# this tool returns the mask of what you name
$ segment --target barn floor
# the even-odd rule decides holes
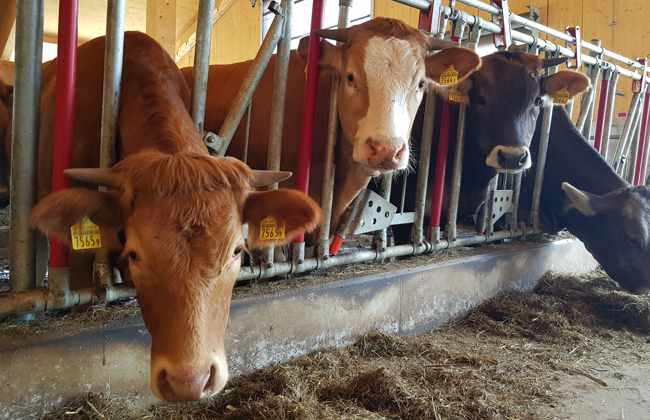
[[[512,292],[497,295],[454,324],[416,336],[401,338],[376,332],[364,335],[354,344],[345,348],[318,350],[285,364],[265,368],[231,379],[225,392],[207,403],[178,405],[164,404],[144,408],[135,406],[128,399],[89,394],[48,415],[43,419],[134,419],[139,418],[174,419],[224,418],[229,419],[505,419],[646,419],[650,410],[650,303],[649,296],[635,297],[622,292],[600,269],[580,277],[546,274],[532,293]]]

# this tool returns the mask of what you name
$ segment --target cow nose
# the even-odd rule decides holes
[[[497,155],[498,159],[498,163],[501,168],[509,170],[516,170],[524,168],[528,161],[528,150],[514,152],[504,151],[503,149],[498,151]]]
[[[367,139],[365,144],[366,152],[366,160],[369,166],[382,167],[388,169],[397,169],[401,167],[403,163],[402,161],[406,150],[406,142],[400,138],[371,138],[373,137]]]
[[[176,371],[165,369],[161,369],[156,378],[158,390],[165,400],[175,402],[196,401],[204,399],[209,397],[213,394],[217,384],[217,366],[213,363],[209,370],[203,373],[199,373],[190,369],[183,369]]]

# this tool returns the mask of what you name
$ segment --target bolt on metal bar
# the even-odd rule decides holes
[[[201,135],[203,135],[204,130],[205,108],[207,92],[208,79],[213,22],[213,15],[215,0],[199,0],[196,39],[194,65],[190,111],[190,115]]]
[[[643,98],[642,92],[634,92],[623,128],[613,157],[611,161],[613,168],[618,172],[624,158],[634,126],[634,122],[639,108],[639,105]]]
[[[608,89],[607,108],[605,112],[605,118],[602,139],[603,141],[601,155],[608,161],[610,139],[613,117],[617,86],[619,75],[617,71],[612,72]]]
[[[17,4],[15,39],[14,111],[13,115],[12,136],[10,196],[11,210],[10,241],[10,279],[12,292],[27,290],[35,287],[36,281],[35,233],[30,226],[30,216],[35,203],[37,182],[35,167],[38,140],[39,112],[40,106],[44,4],[43,0],[28,1],[20,0]]]
[[[424,240],[424,231],[423,227],[426,201],[428,177],[429,175],[432,145],[433,131],[436,108],[436,94],[432,89],[426,94],[422,137],[416,187],[414,223],[411,234],[411,242],[416,246],[420,246]]]
[[[208,142],[207,146],[214,150],[217,156],[224,156],[241,121],[248,105],[252,99],[255,90],[273,54],[273,52],[283,35],[282,13],[277,13],[274,18],[268,32],[263,41],[235,99],[220,129],[217,137],[213,143]],[[277,10],[284,9],[287,0],[283,0],[282,6]]]
[[[340,84],[340,76],[335,72],[332,77],[328,126],[325,155],[323,178],[323,185],[321,199],[321,207],[323,214],[323,221],[318,239],[317,252],[317,268],[324,268],[330,266],[329,249],[330,231],[335,172],[336,171],[334,157],[335,148],[339,135],[338,131],[339,127],[338,110],[338,95]],[[352,0],[340,0],[339,7],[339,13],[338,28],[345,28],[349,26],[349,10],[352,6]],[[340,41],[336,45],[343,45]]]

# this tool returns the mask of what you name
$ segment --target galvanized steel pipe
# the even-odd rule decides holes
[[[466,104],[461,104],[459,112],[457,132],[451,186],[450,199],[448,211],[448,216],[446,230],[446,236],[448,241],[453,242],[456,240],[456,226],[461,184],[462,176],[464,148],[465,140]]]
[[[213,16],[215,0],[199,0],[195,52],[192,85],[190,115],[201,135],[203,135],[204,128],[205,112],[210,56],[211,42],[213,26]]]
[[[650,91],[646,90],[643,109],[641,116],[641,124],[640,135],[638,143],[638,148],[634,180],[633,184],[637,186],[641,184],[641,178],[643,171],[643,167],[645,159],[645,150],[648,139],[649,130],[648,129],[648,125],[650,121]]]
[[[625,154],[634,129],[634,122],[641,102],[644,96],[639,92],[634,92],[623,128],[612,161],[612,165],[617,172],[622,164]]]
[[[614,109],[617,86],[619,75],[615,70],[611,76],[607,93],[607,108],[605,112],[605,117],[602,138],[603,143],[601,155],[608,161],[610,138]]]
[[[536,176],[534,185],[532,206],[531,211],[531,226],[536,232],[539,228],[539,215],[543,182],[548,146],[550,135],[553,106],[545,108],[541,128],[539,148],[536,169]],[[549,75],[557,72],[557,67],[553,67],[549,69]]]
[[[18,0],[17,5],[15,44],[14,108],[13,110],[10,195],[11,211],[10,242],[10,270],[11,290],[15,292],[34,288],[36,283],[35,260],[35,234],[30,225],[30,216],[36,200],[36,172],[35,167],[38,138],[42,61],[42,40],[44,4],[43,0]]]
[[[608,109],[609,87],[609,80],[612,74],[606,70],[603,70],[602,79],[600,92],[598,112],[597,114],[596,127],[594,142],[594,148],[600,153],[601,151],[606,114]]]

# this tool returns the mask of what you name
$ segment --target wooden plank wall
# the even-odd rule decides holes
[[[650,33],[645,22],[650,16],[650,8],[647,0],[509,0],[510,8],[514,13],[527,13],[526,5],[530,4],[540,8],[540,22],[562,32],[565,27],[580,25],[583,39],[589,40],[599,38],[605,48],[630,58],[643,57],[650,53]],[[385,16],[398,18],[416,27],[418,22],[418,11],[389,0],[374,0],[374,16]],[[631,80],[620,77],[617,92],[626,95],[622,97],[617,95],[615,111],[624,111],[628,109],[631,96]],[[476,10],[459,4],[459,9],[475,15]],[[487,15],[480,12],[479,16],[488,19]],[[488,0],[482,0],[488,4]]]

